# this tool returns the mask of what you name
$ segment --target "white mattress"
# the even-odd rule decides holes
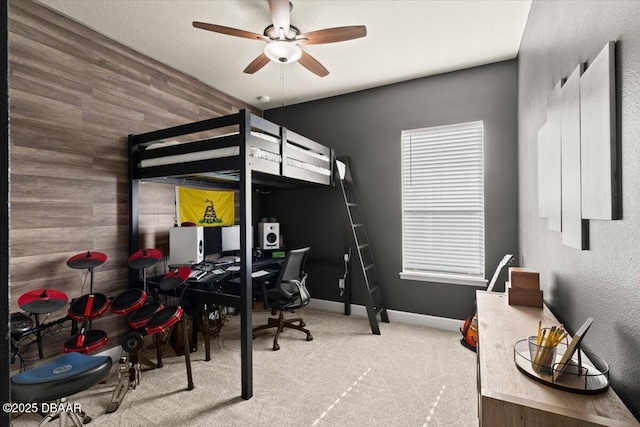
[[[143,160],[139,162],[139,167],[143,168],[173,164],[183,163],[235,156],[239,155],[240,150],[238,146],[188,153],[173,155]],[[289,166],[295,167],[316,172],[326,176],[330,175],[330,159],[326,156],[308,151],[290,144],[289,147],[295,150],[302,151],[315,157],[324,160],[327,164],[326,168],[303,162],[295,159],[287,158],[285,163]],[[274,162],[281,163],[283,158],[279,154],[251,146],[249,155],[252,157]],[[252,131],[252,135],[274,143],[274,151],[279,151],[279,139],[270,136]],[[148,145],[147,150],[160,148],[175,145],[183,143],[176,141],[166,141]]]
[[[227,147],[223,148],[184,154],[166,156],[157,158],[142,160],[138,166],[142,168],[180,163],[186,163],[196,161],[235,156],[239,155],[240,150],[238,146],[233,147]],[[280,163],[282,159],[280,155],[256,148],[257,147],[250,147],[250,156]]]
[[[166,156],[157,158],[141,160],[138,166],[142,168],[180,163],[185,163],[239,155],[240,150],[238,146],[235,146],[196,152]],[[251,147],[250,156],[280,163],[282,161],[280,155],[264,150],[255,147]],[[274,143],[274,151],[278,151],[279,140],[273,137],[252,131],[252,135]],[[147,150],[160,148],[184,143],[176,141],[167,141],[151,144],[147,148]],[[221,136],[228,136],[233,134],[229,134]]]

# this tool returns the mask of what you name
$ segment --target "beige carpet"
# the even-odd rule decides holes
[[[478,426],[477,411],[475,354],[459,344],[460,333],[397,323],[381,324],[381,336],[372,335],[366,318],[304,308],[300,313],[315,339],[307,343],[304,332],[286,330],[279,340],[281,351],[271,351],[273,336],[271,331],[261,332],[253,342],[254,397],[246,401],[241,398],[240,365],[239,316],[229,316],[218,341],[212,342],[212,360],[205,363],[202,339],[197,352],[191,354],[195,389],[188,392],[184,359],[167,353],[163,369],[143,370],[140,385],[127,394],[121,406],[115,413],[105,414],[117,376],[69,399],[81,404],[83,410],[93,417],[90,426],[295,426]],[[39,416],[28,414],[13,419],[13,427],[36,426],[40,420]],[[254,325],[264,323],[268,312],[254,312]]]

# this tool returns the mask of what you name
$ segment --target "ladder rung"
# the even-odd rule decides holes
[[[369,244],[367,243],[365,243],[357,246],[359,251],[361,249],[362,249],[369,246]]]
[[[355,228],[359,227],[363,227],[365,225],[361,223],[356,223],[358,224],[353,224],[354,229]]]
[[[377,306],[376,305],[375,310],[376,314],[378,314],[387,308],[385,306],[384,304],[381,304]]]
[[[364,269],[365,271],[370,269],[370,268],[374,267],[374,264],[370,264],[364,267]]]
[[[357,203],[349,202],[347,202],[347,206],[352,207],[357,207],[358,205]]]
[[[372,294],[374,293],[372,292],[375,292],[379,287],[380,286],[376,285],[374,287],[369,289],[369,293]]]

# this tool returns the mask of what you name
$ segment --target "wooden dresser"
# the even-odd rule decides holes
[[[638,422],[611,388],[604,393],[593,395],[585,395],[559,390],[536,381],[519,371],[514,361],[513,347],[516,342],[537,333],[538,323],[542,319],[543,328],[561,324],[545,305],[542,309],[522,306],[508,306],[506,294],[477,291],[478,332],[479,338],[477,366],[479,423],[481,427],[509,427],[524,426],[528,427],[639,426]]]

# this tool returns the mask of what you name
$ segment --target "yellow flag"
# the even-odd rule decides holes
[[[179,219],[180,223],[187,222],[191,222],[199,226],[221,226],[234,225],[235,219],[234,191],[213,191],[178,187],[178,193]]]

